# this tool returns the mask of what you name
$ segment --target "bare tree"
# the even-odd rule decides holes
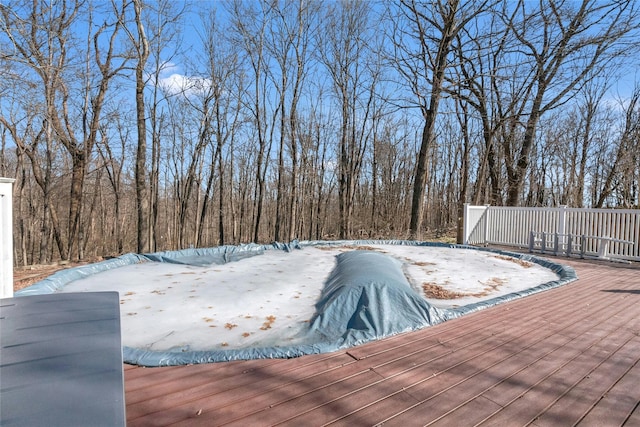
[[[290,240],[294,237],[298,200],[299,136],[298,109],[310,59],[310,43],[315,34],[315,29],[318,4],[313,1],[300,1],[294,2],[274,3],[273,10],[274,17],[271,22],[267,47],[277,67],[272,67],[269,74],[278,94],[279,134],[277,200],[274,236],[275,240]],[[290,167],[285,169],[285,163],[289,163]],[[288,150],[289,162],[285,158]]]
[[[250,111],[256,134],[256,139],[258,144],[254,168],[255,173],[253,241],[256,242],[260,241],[260,230],[262,225],[264,200],[266,189],[266,177],[273,138],[273,125],[267,120],[268,100],[270,96],[267,81],[268,77],[266,72],[267,54],[265,45],[266,29],[270,17],[271,7],[265,2],[259,2],[259,10],[255,9],[250,3],[245,3],[240,0],[234,0],[228,5],[231,18],[233,38],[243,51],[243,57],[249,64],[248,70],[250,74],[247,78],[252,80],[246,89],[244,106]],[[276,117],[275,113],[272,117]]]
[[[422,114],[424,122],[414,181],[411,212],[410,235],[412,239],[421,239],[425,192],[427,181],[429,153],[435,143],[435,126],[445,83],[445,73],[450,64],[455,40],[458,33],[487,6],[487,1],[479,2],[469,2],[463,6],[458,0],[426,2],[421,2],[414,0],[400,0],[398,9],[399,15],[394,17],[393,28],[393,57],[397,64],[397,69],[408,85]]]
[[[15,63],[28,68],[41,86],[44,101],[42,127],[38,134],[47,141],[47,150],[50,156],[54,140],[60,143],[66,150],[71,160],[71,178],[69,196],[69,208],[66,243],[58,233],[56,238],[63,259],[70,259],[74,245],[78,251],[78,256],[82,256],[81,245],[77,245],[83,201],[83,192],[87,167],[91,159],[98,136],[102,111],[110,83],[124,68],[126,60],[118,56],[118,35],[124,10],[114,6],[112,13],[116,16],[111,23],[107,20],[91,35],[87,37],[84,67],[76,68],[76,63],[69,53],[74,50],[80,54],[82,50],[75,44],[73,26],[82,10],[83,3],[77,2],[50,5],[37,1],[30,4],[23,3],[0,7],[3,19],[5,34],[10,41],[15,55],[13,59]],[[74,72],[83,77],[83,85],[77,85]],[[90,8],[88,17],[89,27],[94,28]],[[79,99],[84,101],[79,104],[75,101]]]
[[[596,79],[592,79],[585,85],[576,99],[573,107],[565,110],[558,109],[550,113],[540,126],[544,129],[541,137],[543,148],[542,155],[546,146],[551,157],[548,161],[553,175],[550,185],[553,196],[553,205],[585,206],[585,190],[587,183],[590,164],[594,154],[594,143],[603,138],[608,131],[609,124],[617,120],[613,115],[611,109],[606,107],[603,99],[610,84],[606,76],[601,75]]]
[[[101,129],[102,137],[97,145],[97,150],[109,183],[113,192],[113,213],[111,217],[113,232],[109,243],[111,248],[107,253],[123,254],[125,250],[133,250],[136,248],[125,248],[126,226],[127,219],[123,212],[126,208],[127,196],[125,190],[126,184],[124,175],[128,172],[125,168],[128,148],[132,142],[132,124],[127,119],[130,111],[122,111],[122,107],[112,112],[108,115],[108,122],[103,124]]]
[[[454,47],[457,66],[451,70],[445,91],[472,109],[465,112],[463,117],[458,118],[466,136],[468,129],[477,118],[481,124],[483,145],[479,152],[476,181],[471,199],[473,204],[487,203],[494,204],[502,204],[502,178],[500,156],[497,138],[500,129],[512,114],[513,106],[509,103],[518,97],[510,100],[501,95],[504,90],[502,83],[509,63],[505,50],[506,39],[504,29],[493,10],[488,8],[487,18],[483,24],[469,25],[458,33]]]
[[[149,192],[147,173],[147,132],[145,98],[145,90],[146,84],[145,67],[150,54],[149,42],[143,21],[143,10],[145,6],[143,0],[132,0],[134,12],[135,33],[128,30],[129,37],[134,48],[136,64],[135,69],[135,92],[137,135],[137,145],[135,167],[135,178],[137,217],[137,252],[142,253],[150,251],[150,215]]]
[[[151,151],[148,181],[149,181],[149,246],[151,251],[157,250],[157,235],[159,208],[159,183],[161,152],[161,136],[162,126],[165,119],[161,106],[165,100],[164,96],[168,94],[161,87],[161,77],[175,57],[177,52],[181,49],[180,31],[178,25],[182,19],[186,6],[178,7],[176,2],[169,0],[161,0],[146,4],[148,12],[142,16],[145,20],[146,37],[148,38],[149,54],[147,61],[151,61],[151,68],[146,86],[150,86],[150,95],[147,104],[149,122],[148,126],[151,140]]]
[[[523,188],[524,180],[530,161],[530,151],[535,142],[537,126],[541,116],[547,112],[567,102],[590,79],[597,75],[592,71],[614,65],[615,61],[635,47],[630,44],[632,36],[636,33],[639,23],[637,4],[633,1],[618,1],[611,4],[588,0],[578,3],[549,0],[532,9],[527,1],[520,1],[512,11],[506,8],[503,17],[504,23],[516,42],[512,51],[522,53],[531,70],[526,95],[523,100],[527,107],[523,109],[524,133],[515,153],[515,165],[508,168],[507,205],[515,205],[519,203]]]
[[[580,110],[580,121],[576,124],[575,128],[579,133],[579,138],[576,145],[575,154],[571,156],[572,161],[577,161],[577,175],[574,181],[570,182],[569,185],[574,187],[573,193],[573,197],[563,200],[562,204],[568,204],[578,207],[583,207],[584,203],[584,198],[587,162],[589,151],[593,137],[593,131],[596,115],[607,86],[598,84],[591,84],[587,83],[584,90],[585,94],[583,103],[579,106]],[[575,166],[571,164],[572,177],[576,175]]]
[[[608,172],[600,189],[594,207],[601,208],[612,193],[617,189],[623,194],[617,204],[628,207],[634,203],[631,197],[633,181],[628,179],[633,176],[637,161],[638,143],[638,137],[640,134],[640,88],[636,88],[629,101],[624,112],[624,122],[623,127],[618,138],[617,146],[615,149],[613,159],[610,163]]]
[[[320,33],[319,53],[322,62],[326,68],[332,81],[334,94],[339,108],[340,119],[338,153],[338,163],[339,234],[342,239],[350,238],[352,231],[352,222],[354,207],[354,199],[359,180],[368,143],[367,127],[371,116],[377,76],[364,66],[363,62],[367,57],[367,38],[371,36],[369,21],[372,12],[368,3],[360,1],[338,3],[328,11],[325,31]]]
[[[57,1],[5,0],[0,11],[0,173],[16,174],[16,257],[22,264],[137,250],[141,252],[197,246],[303,238],[425,238],[452,233],[463,203],[559,204],[628,207],[638,206],[640,164],[638,94],[613,107],[608,100],[621,60],[638,51],[631,38],[638,33],[637,1],[599,1],[399,0],[384,6],[362,0],[328,2],[309,1],[231,0],[203,11],[203,20],[184,23],[197,33],[187,59],[181,55],[183,6],[170,0]]]
[[[200,35],[203,47],[203,54],[198,57],[202,85],[201,90],[211,102],[210,120],[206,123],[210,127],[207,131],[210,135],[210,155],[209,168],[200,215],[200,225],[196,242],[199,243],[203,238],[203,225],[206,220],[210,203],[214,197],[214,190],[217,189],[217,212],[218,244],[222,245],[228,242],[226,210],[232,210],[230,201],[233,197],[231,178],[233,167],[231,156],[226,156],[225,151],[231,154],[233,147],[229,147],[234,139],[241,121],[240,114],[240,95],[243,91],[242,79],[235,76],[234,72],[238,67],[238,53],[235,46],[231,45],[225,35],[225,29],[217,19],[215,11],[210,10],[202,18],[205,30]],[[214,185],[217,177],[217,187]]]

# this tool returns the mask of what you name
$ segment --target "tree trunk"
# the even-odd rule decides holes
[[[424,212],[424,203],[426,187],[428,176],[428,161],[431,148],[435,141],[435,124],[443,89],[444,74],[447,67],[447,57],[450,53],[455,35],[460,28],[456,18],[459,5],[458,1],[450,1],[440,10],[442,21],[441,37],[438,41],[437,52],[433,62],[432,78],[429,90],[429,98],[428,105],[422,105],[424,122],[420,148],[415,171],[411,211],[410,227],[409,231],[411,239],[418,240],[422,238],[422,227]],[[421,33],[421,39],[424,40],[425,35]]]
[[[541,94],[539,99],[535,101],[527,123],[523,140],[515,167],[508,178],[507,198],[506,203],[507,206],[518,206],[524,186],[524,179],[529,167],[529,160],[531,148],[534,143],[537,125],[540,114],[539,108],[542,98]]]
[[[133,0],[138,39],[137,43],[138,55],[135,73],[136,86],[135,97],[136,104],[137,144],[135,167],[136,204],[137,208],[137,251],[141,253],[150,252],[149,236],[150,232],[150,213],[146,166],[147,143],[146,138],[146,117],[144,93],[145,85],[144,68],[149,55],[149,46],[142,20],[142,0]]]

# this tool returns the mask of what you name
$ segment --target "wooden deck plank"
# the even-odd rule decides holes
[[[367,389],[359,390],[358,403],[363,409],[357,412],[353,411],[341,414],[350,415],[354,412],[353,416],[341,421],[353,425],[357,425],[354,420],[361,419],[365,416],[370,418],[374,414],[380,416],[384,413],[384,417],[390,416],[374,404],[385,398],[394,398],[399,394],[411,396],[411,399],[404,399],[393,408],[389,407],[395,413],[402,409],[414,406],[419,401],[412,391],[415,387],[428,382],[431,389],[439,389],[447,387],[451,382],[451,376],[464,376],[469,373],[462,373],[462,369],[473,370],[481,369],[481,366],[466,367],[465,362],[471,354],[478,354],[472,351],[465,352],[461,351],[453,353],[461,361],[454,366],[461,372],[455,372],[455,368],[447,369],[446,373],[439,371],[428,363],[409,369],[386,378],[382,384],[374,384]],[[492,364],[495,358],[503,357],[497,353],[486,352],[481,364]],[[332,421],[339,421],[343,415],[332,414]],[[452,354],[448,354],[447,360],[451,361]],[[486,341],[482,344],[486,345]]]
[[[190,413],[217,411],[216,418],[224,418],[222,413],[234,413],[240,408],[246,411],[247,405],[256,408],[262,408],[274,403],[269,400],[279,397],[286,400],[292,395],[306,391],[315,384],[317,388],[346,376],[345,372],[333,373],[331,372],[351,364],[354,360],[346,354],[336,353],[327,358],[318,359],[313,363],[278,364],[281,369],[272,369],[254,370],[239,378],[232,378],[228,381],[216,381],[215,378],[205,384],[189,382],[189,389],[180,388],[177,392],[162,394],[154,390],[155,397],[130,406],[132,411],[130,419],[142,424],[155,424],[158,417],[166,423],[171,419],[167,414],[149,414],[148,407],[174,407],[182,410],[175,413]],[[356,374],[362,370],[358,366],[348,371]],[[140,416],[145,419],[137,420]],[[306,358],[297,358],[301,361]]]
[[[305,369],[313,373],[321,372],[353,362],[352,358],[345,354],[336,353],[319,358],[315,357],[295,359],[295,364],[285,360],[273,360],[279,363],[266,363],[262,366],[251,367],[244,365],[246,369],[238,369],[233,376],[229,372],[211,368],[202,370],[194,369],[190,367],[182,367],[186,374],[170,379],[172,380],[157,381],[153,388],[145,388],[130,392],[132,397],[130,404],[134,412],[138,402],[145,402],[145,405],[164,405],[165,401],[169,400],[176,404],[183,401],[193,400],[205,395],[210,395],[208,390],[211,382],[215,381],[217,393],[223,393],[227,396],[233,394],[233,390],[251,385],[255,386],[260,390],[260,384],[256,384],[261,378],[270,381],[274,378],[278,378],[282,372],[291,371],[305,372]],[[187,394],[181,385],[181,381],[188,381],[190,386]],[[279,384],[271,383],[273,388],[277,388]],[[223,367],[224,363],[214,365]],[[198,366],[207,368],[207,364]],[[199,390],[204,390],[203,394],[199,394]]]
[[[444,416],[458,407],[460,402],[464,402],[481,392],[482,390],[491,386],[491,381],[497,381],[497,379],[489,377],[484,377],[487,382],[479,381],[477,377],[469,380],[471,387],[457,387],[462,384],[460,377],[447,372],[443,375],[439,375],[440,381],[444,382],[445,387],[443,391],[437,390],[441,387],[435,387],[431,384],[423,384],[423,386],[417,389],[412,389],[408,392],[421,399],[422,403],[389,420],[389,422],[399,425],[406,424],[410,425],[413,420],[418,419],[425,424],[435,421]],[[506,426],[511,422],[515,425],[519,425],[513,414],[507,414],[505,417],[507,420]],[[447,387],[451,383],[455,384],[454,388]],[[525,405],[525,410],[529,409],[529,405]],[[488,413],[492,412],[490,409]]]
[[[617,351],[622,345],[618,340],[604,340],[605,337],[601,337],[598,341],[570,361],[558,367],[557,360],[548,360],[550,366],[554,368],[550,375],[535,383],[526,392],[510,402],[505,408],[480,425],[487,426],[498,426],[510,423],[514,425],[525,425],[537,419],[556,401],[588,375],[598,366],[613,352]],[[555,420],[557,425],[564,425],[561,420]],[[613,336],[619,331],[614,331]]]
[[[386,382],[384,386],[372,387],[367,387],[357,391],[343,399],[330,401],[312,410],[286,420],[283,424],[293,426],[317,426],[330,424],[338,422],[342,419],[343,414],[356,414],[360,413],[362,408],[367,407],[371,407],[371,402],[385,402],[385,406],[391,409],[401,407],[405,405],[409,402],[417,402],[409,394],[401,390],[399,391],[394,388],[388,389]],[[370,425],[375,424],[375,420],[379,420],[383,412],[381,412],[382,407],[378,405],[374,405],[375,411],[370,414],[371,418],[369,422],[361,419],[356,423],[350,419],[346,425],[354,426],[359,425]]]
[[[176,386],[179,390],[181,381],[197,382],[209,377],[215,377],[217,381],[227,378],[234,378],[249,373],[258,368],[265,369],[270,366],[282,364],[285,360],[275,359],[266,359],[261,362],[256,360],[250,361],[235,361],[217,364],[200,364],[185,366],[155,367],[136,367],[125,371],[125,377],[130,380],[125,383],[125,390],[130,398],[130,403],[151,398],[156,389]]]
[[[571,349],[571,346],[566,346],[573,340],[566,336],[556,334],[548,338],[544,346],[537,345],[540,341],[532,341],[530,335],[526,343],[522,343],[522,348],[517,351],[509,351],[509,357],[472,377],[471,376],[455,386],[454,395],[457,396],[456,401],[460,402],[458,407],[442,416],[446,423],[449,418],[458,419],[467,419],[469,413],[474,411],[475,419],[483,420],[476,411],[478,401],[482,403],[481,407],[486,408],[486,402],[491,400],[482,393],[510,380],[529,366],[535,366],[536,362],[563,347]],[[518,388],[508,386],[498,390],[497,394],[500,398],[505,399]],[[469,400],[465,401],[463,397],[465,393],[473,397]],[[574,354],[579,353],[574,348]],[[473,395],[472,390],[478,394]],[[470,411],[468,407],[475,408]],[[436,420],[435,424],[440,424]]]
[[[640,363],[636,362],[625,374],[602,398],[588,414],[580,421],[579,426],[593,426],[616,425],[622,425],[635,409],[640,401],[640,367]],[[636,354],[640,344],[635,341],[633,347]]]
[[[628,340],[619,350],[612,354],[550,407],[535,421],[535,426],[558,426],[558,419],[562,425],[573,425],[584,417],[606,393],[638,360],[638,353],[628,345],[635,336],[630,333],[626,333]]]
[[[391,393],[386,397],[378,400],[372,400],[368,405],[363,405],[360,409],[349,412],[345,411],[332,413],[334,420],[325,424],[332,426],[343,426],[347,427],[356,426],[371,426],[386,418],[392,413],[396,413],[401,408],[418,403],[414,398],[403,391]],[[307,425],[323,425],[314,423],[312,420],[301,417],[292,420],[284,425],[296,426]]]
[[[444,415],[427,424],[429,427],[435,426],[448,427],[452,425],[458,425],[459,421],[464,419],[464,425],[469,426],[475,425],[483,420],[487,413],[498,411],[501,407],[494,402],[493,402],[482,397],[480,397],[470,401],[457,410],[452,424],[450,412]]]
[[[380,381],[380,377],[372,371],[368,370],[338,381],[335,381],[322,387],[312,387],[313,391],[296,390],[287,395],[278,396],[279,403],[273,404],[268,404],[272,397],[262,395],[267,398],[264,405],[255,405],[255,400],[250,400],[246,403],[252,406],[252,412],[240,419],[237,418],[238,411],[224,411],[228,408],[223,408],[223,412],[217,412],[214,419],[216,423],[220,422],[230,426],[275,425],[307,412],[326,403],[350,398],[354,391],[372,383]],[[178,423],[177,426],[182,425],[196,426],[200,425],[209,426],[211,421],[200,417],[196,422],[189,420],[184,423]],[[261,409],[255,412],[255,408]]]
[[[508,406],[529,391],[537,386],[557,370],[571,363],[592,345],[593,343],[571,340],[556,348],[549,352],[543,347],[538,347],[543,349],[541,357],[529,364],[521,364],[515,363],[511,370],[506,370],[504,374],[498,376],[498,381],[495,386],[487,389],[482,395],[485,398],[495,402],[504,407]]]
[[[640,426],[640,403],[638,403],[635,408],[633,413],[627,419],[623,425],[623,426],[627,427]]]
[[[465,378],[460,378],[458,382],[448,380],[442,381],[442,385],[439,388],[434,380],[426,386],[431,397],[446,392],[453,387],[462,385],[466,382],[473,382],[481,388],[488,387],[501,379],[511,371],[520,369],[523,364],[528,364],[532,361],[543,356],[538,354],[543,350],[539,347],[531,346],[519,352],[510,353],[503,358],[499,358],[497,363],[495,363],[484,370],[477,369],[476,375]],[[358,420],[371,409],[371,411],[380,412],[376,407],[364,409],[362,414],[355,414],[344,421],[348,421],[351,419]],[[476,402],[471,399],[467,401],[463,400],[457,395],[455,401],[465,403],[470,402],[470,406],[475,406]],[[384,417],[378,419],[385,419],[399,412],[398,406],[394,411],[385,413]],[[413,391],[412,388],[407,385],[405,380],[404,390],[411,395]],[[402,408],[409,408],[416,405],[406,405]],[[474,362],[472,361],[465,361],[466,365]],[[441,374],[439,380],[445,380]],[[484,355],[477,355],[482,359]],[[488,384],[482,387],[481,383]],[[424,402],[425,398],[417,403]],[[479,369],[482,365],[476,365]],[[465,412],[468,408],[462,408]],[[488,360],[484,358],[484,363]],[[497,404],[492,402],[493,406]]]
[[[377,373],[384,377],[393,377],[397,375],[404,374],[417,371],[417,370],[428,371],[433,374],[439,372],[445,367],[449,366],[452,361],[464,358],[469,354],[474,354],[477,352],[486,352],[503,342],[489,331],[483,331],[474,335],[473,339],[468,338],[468,342],[449,342],[445,344],[418,352],[414,352],[410,356],[400,355],[383,363],[374,364],[369,366],[375,369]]]
[[[588,318],[576,323],[569,334],[564,330],[559,334],[543,343],[538,348],[551,350],[542,358],[530,364],[524,365],[522,370],[511,376],[503,375],[504,382],[493,389],[486,392],[483,396],[506,406],[511,400],[515,399],[542,380],[546,375],[550,375],[553,369],[569,363],[580,354],[601,340],[609,333],[615,330],[614,326],[604,329],[600,336],[594,332],[604,327],[598,324],[595,318]],[[553,348],[553,339],[566,340],[562,346]]]
[[[543,425],[579,422],[583,425],[640,425],[640,363],[640,270],[637,265],[627,266],[608,263],[569,260],[581,279],[571,284],[484,310],[435,326],[327,355],[306,356],[297,359],[237,362],[169,368],[141,368],[125,366],[125,382],[128,426],[160,425],[209,426],[222,425],[263,426],[276,425],[373,425],[386,420],[388,425],[476,425]]]

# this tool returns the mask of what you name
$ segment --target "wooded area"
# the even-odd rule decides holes
[[[16,265],[41,264],[57,260],[185,248],[298,239],[422,238],[454,231],[464,203],[520,206],[638,207],[640,174],[639,4],[633,0],[599,1],[398,0],[393,2],[290,0],[236,0],[188,3],[169,0],[19,0],[0,3],[0,176],[14,178],[14,241]]]

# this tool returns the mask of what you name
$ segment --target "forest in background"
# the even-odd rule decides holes
[[[14,178],[14,258],[17,266],[138,252],[298,239],[416,239],[450,233],[456,228],[463,204],[637,208],[639,203],[640,145],[639,7],[636,1],[398,0],[394,1],[236,0],[187,3],[170,0],[2,0],[0,12],[0,176]]]

